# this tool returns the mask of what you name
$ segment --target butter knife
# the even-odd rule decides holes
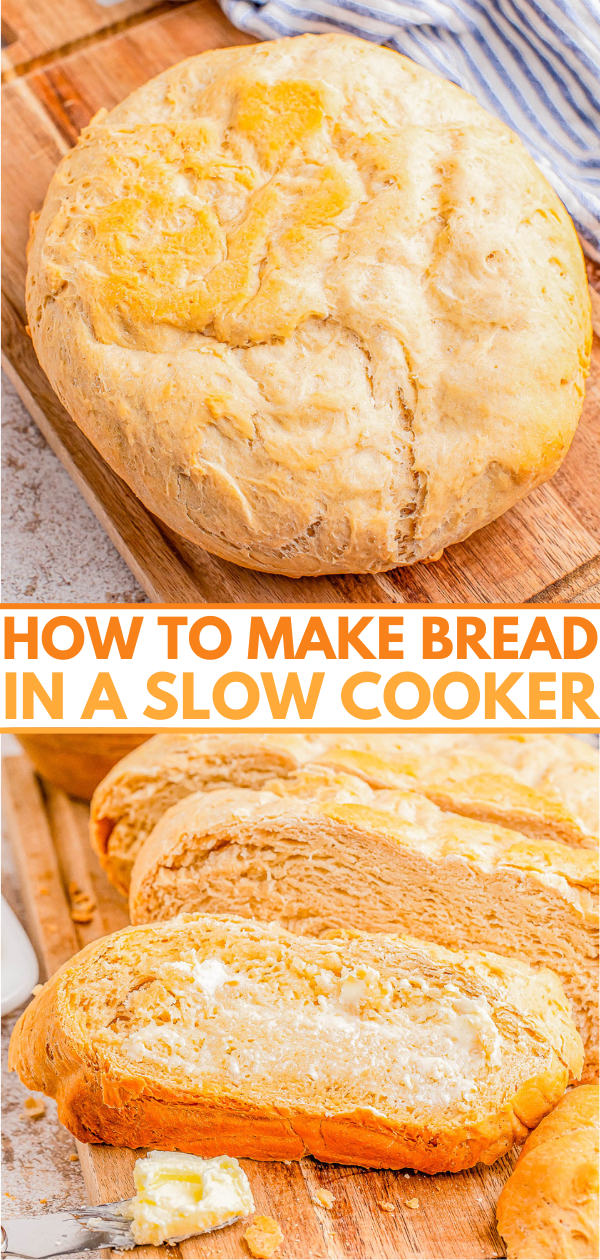
[[[84,1251],[92,1251],[107,1247],[123,1250],[133,1249],[135,1245],[129,1222],[119,1214],[118,1209],[125,1206],[129,1199],[113,1203],[32,1217],[21,1217],[5,1219],[2,1229],[0,1255],[20,1257],[24,1260],[43,1260],[47,1257],[66,1255]]]
[[[50,1257],[108,1248],[130,1250],[136,1247],[129,1222],[119,1212],[132,1201],[128,1199],[93,1207],[87,1206],[69,1211],[33,1217],[9,1218],[1,1228],[0,1256],[20,1257],[20,1260],[45,1260]],[[236,1214],[209,1230],[194,1231],[193,1235],[184,1235],[170,1241],[175,1243],[199,1233],[211,1232],[227,1227],[241,1218]]]

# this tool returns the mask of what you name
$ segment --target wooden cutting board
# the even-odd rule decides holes
[[[311,1158],[285,1164],[243,1160],[258,1212],[276,1217],[286,1238],[276,1260],[332,1257],[380,1260],[426,1257],[430,1260],[486,1260],[506,1254],[495,1228],[495,1203],[516,1159],[512,1153],[489,1168],[481,1166],[460,1174],[421,1175],[321,1164]],[[128,923],[125,902],[108,882],[88,841],[88,807],[36,777],[30,762],[23,756],[3,759],[4,795],[10,839],[27,911],[27,927],[39,957],[42,975],[48,976],[87,943]],[[133,1193],[132,1170],[137,1153],[108,1147],[77,1144],[89,1200],[93,1204],[124,1198]],[[249,1257],[241,1236],[247,1226],[239,1223],[223,1231],[185,1242],[174,1248],[139,1248],[134,1257]],[[88,923],[75,923],[69,913],[75,889],[86,893],[93,906]],[[313,1202],[318,1189],[329,1189],[336,1199],[330,1212]],[[408,1208],[406,1200],[418,1199],[418,1209]],[[394,1204],[394,1212],[382,1210],[381,1202]]]
[[[4,365],[27,407],[150,598],[162,602],[442,603],[447,602],[592,602],[600,599],[600,515],[596,502],[600,478],[600,345],[596,339],[594,365],[582,421],[569,455],[556,477],[490,526],[450,549],[437,564],[419,564],[376,576],[347,576],[297,580],[251,572],[215,558],[174,534],[154,518],[112,472],[66,414],[40,368],[25,330],[24,285],[29,214],[41,206],[52,171],[81,129],[101,106],[111,107],[152,76],[186,56],[214,47],[252,41],[229,24],[214,0],[173,5],[164,0],[127,0],[107,9],[91,0],[4,0],[4,232],[3,329]],[[599,269],[590,268],[590,277],[600,296]]]

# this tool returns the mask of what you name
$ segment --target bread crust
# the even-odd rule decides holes
[[[91,841],[110,880],[127,896],[135,856],[163,813],[180,799],[196,791],[231,785],[257,788],[270,777],[289,775],[308,761],[318,761],[362,776],[373,787],[395,787],[421,790],[444,809],[517,829],[533,836],[597,849],[598,809],[597,789],[598,761],[592,750],[571,736],[512,737],[453,735],[432,736],[415,733],[411,738],[357,735],[341,738],[335,735],[196,736],[167,734],[156,736],[116,765],[93,794],[90,819]]]
[[[152,965],[153,940],[178,939],[219,928],[242,937],[294,943],[302,951],[302,940],[277,928],[206,916],[183,916],[167,924],[125,929],[86,947],[48,982],[19,1019],[11,1040],[9,1065],[29,1088],[41,1090],[57,1100],[59,1119],[81,1140],[136,1148],[142,1146],[185,1150],[205,1156],[221,1153],[260,1159],[297,1159],[308,1153],[324,1161],[388,1168],[414,1167],[426,1172],[458,1171],[481,1161],[491,1163],[524,1138],[562,1095],[571,1076],[581,1070],[581,1045],[558,982],[549,972],[546,980],[538,979],[528,968],[488,955],[462,955],[414,941],[419,955],[450,970],[456,965],[457,982],[463,966],[484,985],[504,983],[507,1003],[524,1036],[533,1037],[546,1066],[521,1082],[513,1093],[486,1114],[449,1117],[442,1111],[428,1124],[407,1119],[401,1123],[365,1107],[334,1115],[284,1105],[276,1097],[260,1106],[233,1097],[225,1081],[220,1092],[186,1086],[164,1073],[124,1071],[120,1064],[82,1037],[72,1004],[73,984],[83,976],[89,989],[95,960],[107,950],[124,957],[133,938],[143,939],[145,968]],[[338,934],[331,941],[340,950],[352,942],[374,959],[412,945],[392,936],[373,942],[365,934]],[[523,1050],[523,1073],[530,1061]]]
[[[507,1244],[508,1260],[596,1260],[599,1248],[598,1157],[598,1125],[599,1091],[596,1083],[580,1086],[567,1092],[556,1107],[527,1139],[512,1175],[502,1190],[497,1207],[498,1227]]]
[[[84,433],[151,511],[192,542],[242,566],[291,575],[380,571],[431,557],[491,521],[555,472],[569,448],[581,410],[591,345],[590,305],[581,249],[567,212],[516,136],[460,89],[390,50],[337,32],[207,52],[166,70],[108,113],[101,110],[60,163],[32,232],[27,283],[27,312],[36,354],[61,400]]]
[[[523,781],[528,771],[531,778],[537,777],[534,769],[542,759],[536,748],[529,767],[526,748],[517,769],[488,752],[484,735],[479,754],[468,748],[428,754],[425,743],[421,756],[416,742],[408,754],[394,750],[394,739],[384,737],[380,753],[375,739],[371,738],[367,749],[334,747],[318,759],[323,763],[360,775],[375,788],[413,788],[426,796],[442,809],[519,831],[532,837],[598,850],[597,790],[595,818],[592,801],[588,801],[574,783],[560,785],[563,790],[562,800],[552,781],[553,763],[561,758],[573,764],[573,777],[589,768],[597,779],[598,761],[593,755],[587,759],[582,748],[579,758],[560,736],[556,746],[548,741],[546,773],[535,786]],[[539,737],[533,737],[533,746],[539,745]],[[499,751],[506,756],[506,747],[501,745]]]

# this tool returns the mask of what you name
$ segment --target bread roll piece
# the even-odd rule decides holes
[[[388,49],[341,34],[306,36],[204,53],[167,69],[112,110],[96,116],[57,168],[32,237],[27,286],[28,319],[36,352],[53,386],[75,421],[150,510],[192,542],[241,565],[297,577],[308,574],[374,572],[432,557],[492,520],[556,471],[569,448],[582,407],[591,346],[590,303],[582,254],[570,217],[517,136],[458,87]]]
[[[526,833],[586,846],[593,845],[598,828],[598,752],[571,736],[415,735],[406,736],[364,735],[249,736],[159,735],[117,764],[95,791],[91,808],[91,839],[109,878],[126,896],[135,855],[165,810],[187,794],[228,784],[257,788],[273,775],[287,775],[310,760],[323,760],[361,775],[375,787],[388,786],[415,789],[428,793],[441,807],[516,828]]]
[[[599,1186],[598,1165],[599,1145],[598,1126],[599,1092],[597,1083],[578,1087],[568,1091],[558,1104],[526,1141],[514,1171],[501,1193],[497,1208],[498,1227],[507,1244],[507,1260],[597,1260],[599,1252]]]
[[[181,912],[235,913],[278,922],[290,930],[318,935],[337,927],[377,932],[404,932],[456,948],[481,948],[553,968],[561,977],[586,1049],[586,1073],[593,1076],[598,1070],[598,859],[593,852],[523,835],[443,811],[420,794],[372,789],[361,779],[315,766],[269,784],[260,793],[232,789],[190,796],[165,814],[136,858],[130,892],[130,917],[136,923],[168,918]]]
[[[461,954],[406,938],[343,932],[319,941],[239,918],[183,916],[165,923],[129,928],[89,945],[48,982],[16,1024],[9,1059],[28,1087],[56,1097],[60,1119],[80,1140],[132,1147],[156,1146],[210,1156],[220,1153],[262,1159],[296,1159],[310,1153],[321,1160],[378,1167],[457,1171],[481,1161],[491,1163],[527,1135],[580,1073],[583,1049],[559,981],[551,971],[537,974],[524,964],[481,953]]]
[[[193,735],[157,735],[119,762],[97,788],[92,799],[90,821],[91,841],[110,880],[127,896],[133,861],[146,837],[165,811],[181,798],[199,790],[205,791],[228,784],[258,789],[269,777],[287,775],[326,749],[327,740],[317,736]]]

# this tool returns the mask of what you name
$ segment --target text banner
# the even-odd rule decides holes
[[[416,728],[515,729],[519,728],[593,730],[600,726],[600,679],[598,638],[600,609],[490,608],[356,607],[110,606],[2,606],[4,655],[3,730],[20,730],[171,729],[289,729]]]

